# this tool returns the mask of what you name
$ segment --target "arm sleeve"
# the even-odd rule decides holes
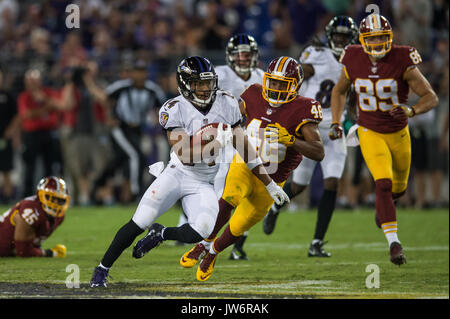
[[[342,53],[340,57],[339,61],[343,66],[343,70],[347,78],[347,79],[351,80],[349,72],[350,72],[349,70],[351,59],[351,49],[347,46]]]
[[[241,124],[243,120],[243,117],[240,110],[239,103],[237,100],[238,99],[233,98],[232,101],[233,108],[232,115],[232,119],[231,124],[232,122],[232,128],[233,128]]]
[[[323,116],[321,106],[319,102],[314,100],[311,101],[311,106],[308,110],[308,108],[303,109],[305,110],[302,119],[295,129],[295,134],[300,137],[302,136],[301,130],[302,126],[308,123],[320,124],[321,121]]]
[[[403,62],[404,71],[413,67],[421,63],[422,59],[419,53],[416,48],[412,47],[406,47],[399,62],[401,63]]]
[[[323,53],[324,49],[319,47],[319,48],[314,47],[312,46],[308,46],[302,53],[298,61],[302,64],[309,64],[314,65],[321,64],[325,64],[327,61]]]
[[[179,113],[179,102],[176,100],[169,100],[160,108],[159,113],[159,122],[163,129],[167,130],[171,130],[175,128],[184,127],[182,121],[181,117]]]

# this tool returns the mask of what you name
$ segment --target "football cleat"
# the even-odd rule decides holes
[[[201,262],[197,270],[197,280],[201,281],[205,281],[209,279],[211,276],[213,272],[215,263],[216,262],[217,254],[215,254],[207,253],[206,255]]]
[[[403,251],[401,244],[398,242],[393,242],[390,246],[390,261],[394,264],[399,266],[403,264],[406,264],[406,257]]]
[[[190,250],[183,255],[180,260],[180,265],[185,268],[191,268],[198,263],[198,261],[204,257],[207,253],[207,251],[204,245],[200,243],[196,245]]]
[[[313,244],[311,244],[308,251],[308,257],[331,257],[331,253],[326,252],[322,247],[328,242],[324,242],[320,241]]]
[[[245,252],[241,247],[237,247],[235,246],[231,252],[230,256],[229,257],[230,260],[248,260],[247,256]]]
[[[275,227],[277,218],[279,214],[279,212],[275,212],[274,210],[270,209],[266,216],[264,217],[263,224],[263,230],[265,234],[270,235],[273,231]]]
[[[90,283],[90,287],[92,288],[99,287],[107,287],[107,277],[110,277],[112,280],[112,276],[109,275],[109,270],[106,269],[99,266],[97,266],[94,270]]]
[[[162,231],[165,227],[162,225],[157,223],[153,223],[150,227],[148,232],[146,236],[137,242],[133,249],[132,256],[137,259],[141,258],[146,254],[152,249],[160,245],[164,239],[163,239],[162,235]]]

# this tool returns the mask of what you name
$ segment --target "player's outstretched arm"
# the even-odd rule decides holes
[[[335,86],[333,87],[331,95],[331,104],[332,122],[331,129],[329,135],[332,140],[336,139],[341,138],[343,134],[343,130],[341,126],[340,120],[345,109],[347,92],[351,86],[351,80],[347,77],[345,69],[343,69],[339,79]]]
[[[405,80],[408,84],[412,91],[420,97],[418,101],[412,108],[415,115],[425,113],[437,106],[438,102],[438,98],[427,79],[423,75],[417,67],[413,67],[405,72],[404,77]]]

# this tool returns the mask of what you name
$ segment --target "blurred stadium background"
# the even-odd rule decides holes
[[[192,55],[206,56],[216,65],[225,64],[225,43],[235,33],[247,33],[255,37],[260,49],[261,68],[265,69],[269,61],[276,56],[286,54],[298,59],[302,49],[314,35],[325,42],[324,27],[334,15],[348,15],[353,17],[357,25],[366,14],[366,5],[377,4],[381,13],[389,19],[394,29],[394,43],[416,46],[423,59],[421,69],[439,95],[440,103],[436,109],[409,122],[413,139],[413,162],[408,193],[400,203],[403,207],[422,209],[448,207],[448,128],[446,124],[449,109],[448,88],[449,65],[448,49],[449,6],[446,0],[399,0],[385,1],[341,0],[219,0],[213,1],[191,0],[139,0],[135,1],[113,0],[68,1],[62,0],[31,1],[0,0],[0,50],[1,92],[9,94],[15,107],[19,96],[24,90],[24,75],[28,70],[37,69],[41,71],[44,86],[59,91],[76,68],[96,65],[95,82],[103,88],[117,80],[128,77],[131,66],[138,58],[148,63],[148,78],[160,85],[168,99],[178,94],[174,75],[176,66],[182,58]],[[360,155],[357,148],[349,148],[348,162],[340,190],[339,208],[373,207],[373,183],[366,168],[358,166]],[[0,173],[1,204],[9,204],[26,195],[24,174],[22,128],[19,123],[7,136],[0,135],[0,152],[5,151],[7,142],[11,141],[13,158],[11,170]],[[169,158],[167,142],[153,114],[148,114],[142,144],[148,163]],[[91,205],[90,198],[80,195],[79,188],[70,170],[71,157],[64,156],[53,164],[55,174],[61,173],[68,182],[73,195],[72,205]],[[290,204],[292,209],[315,206],[321,193],[321,172],[318,168],[309,191]],[[101,114],[97,114],[95,125],[101,128],[94,137],[104,150],[99,156],[104,159],[111,151],[107,134],[108,126]],[[80,29],[66,28],[66,6],[73,3],[80,7]],[[131,201],[120,197],[120,190],[124,182],[123,174],[117,172],[112,185],[117,191],[104,203],[111,204]],[[55,132],[63,147],[67,138],[67,123],[63,114]],[[87,165],[90,169],[81,173],[89,186],[98,171],[92,165]],[[42,160],[32,179],[35,186],[42,173],[44,164]],[[2,120],[2,135],[13,120]],[[145,167],[146,185],[152,181]],[[0,108],[0,116],[5,119],[4,108]]]

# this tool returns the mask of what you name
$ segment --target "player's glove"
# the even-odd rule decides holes
[[[67,249],[65,245],[59,244],[50,249],[52,251],[53,255],[53,257],[62,258],[66,257]]]
[[[410,117],[412,117],[415,115],[415,111],[413,107],[410,107],[406,105],[400,104],[398,105],[394,105],[394,106],[389,112],[390,115],[395,119],[401,121],[403,121]]]
[[[339,123],[332,123],[330,127],[329,136],[331,140],[335,140],[343,137],[343,129]]]
[[[223,127],[223,123],[220,123],[217,128],[217,133],[216,140],[220,143],[221,147],[224,147],[228,145],[232,145],[233,141],[233,133],[230,125],[226,125],[228,126],[224,129]]]
[[[295,136],[290,134],[287,130],[287,129],[283,127],[278,123],[274,123],[276,124],[268,124],[265,130],[265,138],[269,140],[267,141],[270,143],[280,143],[285,145],[289,147],[293,145],[295,141]]]
[[[266,188],[270,195],[274,200],[276,204],[281,206],[285,203],[289,203],[290,201],[288,196],[283,190],[280,186],[279,186],[272,180],[267,186],[266,184]]]

